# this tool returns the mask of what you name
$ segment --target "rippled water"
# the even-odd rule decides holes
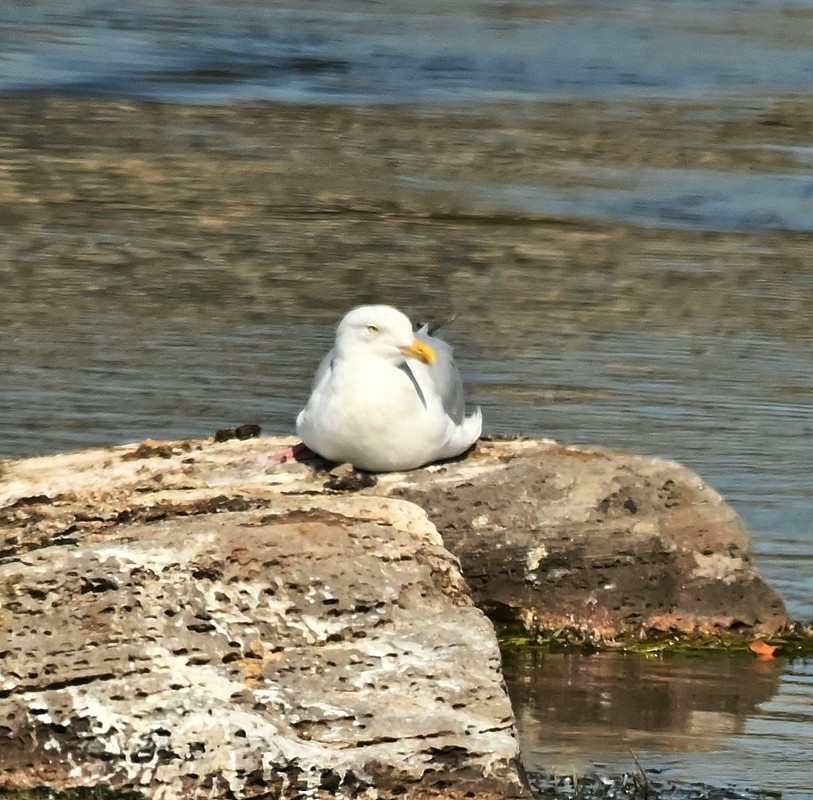
[[[187,101],[220,101],[241,98],[331,102],[432,99],[439,101],[489,97],[693,95],[712,92],[744,94],[809,90],[813,76],[811,3],[774,0],[758,2],[503,2],[499,0],[414,0],[408,3],[335,2],[266,3],[254,0],[184,3],[138,0],[125,4],[93,0],[34,1],[5,3],[0,14],[2,61],[0,91],[64,88],[75,91]]]
[[[695,468],[732,502],[752,530],[759,566],[798,619],[813,620],[813,402],[813,271],[809,235],[813,229],[813,134],[771,107],[771,98],[809,97],[813,81],[813,2],[630,3],[445,2],[423,3],[101,2],[33,2],[0,7],[0,96],[32,99],[3,109],[0,185],[0,456],[9,457],[154,437],[206,435],[224,425],[258,421],[267,432],[288,432],[339,315],[357,302],[393,301],[420,318],[459,318],[446,328],[489,432],[529,434],[677,458]],[[813,796],[813,663],[800,661],[642,659],[512,654],[506,664],[529,764],[558,769],[631,768],[628,745],[644,764],[681,779],[785,790],[795,800]],[[674,103],[702,99],[709,130],[663,122],[663,149],[647,150],[631,97]],[[348,108],[329,117],[302,110],[302,133],[285,140],[269,121],[287,106],[258,109],[258,99]],[[572,109],[547,106],[538,118],[521,103],[552,98],[612,99],[610,105],[585,107],[586,128],[556,126]],[[51,94],[110,98],[110,104],[44,121],[38,115]],[[730,127],[760,106],[766,134],[753,141]],[[630,150],[598,158],[622,125],[630,114]],[[230,105],[212,110],[126,104],[142,99]],[[324,128],[338,149],[323,156],[314,138]],[[422,104],[402,113],[383,104],[419,100]],[[447,121],[446,101],[468,110]]]

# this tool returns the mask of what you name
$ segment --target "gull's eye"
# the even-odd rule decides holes
[[[373,325],[368,325],[367,328],[368,333],[373,334],[377,334],[379,330],[377,326]]]

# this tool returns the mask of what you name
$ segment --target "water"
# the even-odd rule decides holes
[[[4,60],[0,91],[68,90],[167,100],[220,102],[242,98],[291,101],[346,102],[482,99],[552,96],[686,96],[718,91],[746,96],[776,92],[807,92],[813,80],[812,22],[810,2],[532,2],[449,0],[415,0],[409,3],[336,2],[269,3],[252,0],[182,3],[141,0],[124,5],[100,0],[35,1],[7,3],[0,15]]]
[[[526,764],[532,769],[542,769],[559,775],[618,774],[645,770],[651,779],[686,784],[697,782],[721,788],[755,788],[789,797],[810,797],[813,744],[809,698],[812,676],[803,663],[764,662],[745,656],[723,656],[714,660],[680,657],[671,657],[648,660],[616,654],[602,654],[591,657],[510,652],[505,659],[506,674],[515,707],[519,709],[521,740]],[[774,763],[774,770],[765,769],[768,762]]]
[[[752,530],[758,565],[798,619],[813,620],[812,526],[813,226],[813,122],[808,112],[813,76],[813,2],[629,3],[263,3],[79,2],[9,2],[0,9],[0,224],[0,456],[9,457],[142,439],[208,435],[224,425],[258,421],[267,432],[288,432],[337,319],[355,302],[392,301],[420,318],[459,317],[447,329],[489,432],[529,434],[677,458],[697,470],[730,500]],[[505,663],[529,765],[564,770],[632,768],[630,753],[674,779],[782,790],[795,800],[813,796],[813,665],[808,661],[513,655]]]

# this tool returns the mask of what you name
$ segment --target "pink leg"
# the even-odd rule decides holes
[[[303,443],[288,447],[271,454],[270,459],[275,462],[284,463],[291,461],[300,462],[312,460],[320,457]]]

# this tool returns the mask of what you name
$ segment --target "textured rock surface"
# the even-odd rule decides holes
[[[553,442],[496,443],[484,449],[491,466],[468,480],[453,476],[448,480],[420,472],[392,486],[391,492],[425,507],[450,550],[459,557],[478,606],[519,619],[529,631],[550,632],[566,628],[592,636],[647,635],[671,630],[679,634],[773,634],[790,624],[784,604],[753,568],[750,538],[740,518],[722,497],[690,470],[673,461],[563,446]]]
[[[373,476],[315,464],[277,463],[268,457],[292,440],[267,438],[242,441],[155,442],[0,464],[0,629],[9,633],[0,655],[0,786],[103,785],[172,796],[199,789],[216,796],[278,795],[458,796],[469,792],[500,797],[522,794],[513,724],[492,629],[474,605],[449,549],[457,555],[479,606],[508,612],[534,631],[569,627],[593,635],[616,636],[658,631],[771,633],[789,624],[783,604],[752,568],[748,536],[734,511],[693,473],[672,462],[563,446],[549,441],[483,442],[465,459],[408,473]]]
[[[673,461],[567,446],[544,440],[483,442],[465,459],[412,472],[370,476],[306,464],[273,462],[268,456],[295,440],[266,438],[214,443],[210,441],[154,442],[0,464],[0,556],[126,521],[147,520],[226,509],[240,510],[269,504],[280,496],[349,494],[386,495],[408,499],[425,509],[447,546],[460,560],[478,606],[513,613],[533,631],[575,626],[607,635],[669,630],[685,633],[751,630],[762,635],[780,630],[790,623],[783,603],[753,567],[749,536],[741,520],[723,498],[694,473]]]
[[[331,502],[278,498],[269,509],[165,517],[155,521],[92,526],[13,557],[0,566],[2,628],[11,633],[0,662],[0,786],[103,786],[170,797],[201,790],[212,796],[358,796],[373,786],[376,797],[453,795],[470,792],[501,797],[522,794],[512,713],[502,682],[499,653],[490,623],[474,606],[455,563],[421,510],[401,500],[334,497]]]

